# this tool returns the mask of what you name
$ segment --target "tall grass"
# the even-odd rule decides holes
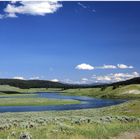
[[[97,109],[89,109],[70,111],[64,111],[38,112],[10,113],[1,113],[0,116],[0,138],[15,138],[13,139],[18,138],[17,139],[24,135],[26,137],[35,138],[33,139],[48,138],[54,138],[52,139],[59,138],[111,138],[116,136],[123,132],[128,131],[133,131],[140,130],[140,118],[139,105],[140,101],[138,100],[136,101],[130,101],[123,104]],[[128,110],[132,110],[129,112],[125,112],[124,109]]]

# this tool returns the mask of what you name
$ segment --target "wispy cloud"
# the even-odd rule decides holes
[[[34,76],[36,77],[31,77],[28,79],[33,80],[37,80],[41,78],[38,76]]]
[[[18,14],[23,14],[32,15],[37,16],[35,15],[41,16],[45,16],[47,14],[51,14],[55,12],[64,5],[62,5],[62,4],[56,1],[52,1],[54,0],[50,1],[27,1],[11,2],[8,4],[7,5],[5,9],[4,10],[5,13],[4,14],[0,14],[0,19],[9,17],[14,18],[18,17],[17,13]]]
[[[93,66],[89,64],[83,63],[78,65],[74,68],[81,70],[88,70],[101,69],[132,69],[135,67],[131,66],[130,66],[123,64],[112,65],[108,64],[109,65],[105,64],[102,66]]]
[[[62,80],[63,83],[74,84],[88,84],[89,82],[90,81],[86,78],[82,78],[81,80],[74,80],[66,79]]]
[[[81,70],[93,70],[94,68],[94,67],[88,64],[84,63],[78,65],[74,68]]]
[[[83,78],[80,80],[84,81],[88,81],[88,79],[87,78]]]
[[[104,65],[100,67],[95,67],[98,69],[114,69],[118,68],[114,65],[105,65],[104,63]]]
[[[129,79],[136,77],[139,77],[140,75],[138,72],[133,72],[131,73],[113,73],[105,75],[95,76],[95,74],[92,78],[97,81],[100,82],[114,82],[121,81]]]
[[[79,2],[77,4],[83,8],[87,9],[86,8],[88,7],[83,4],[84,3]]]
[[[130,69],[135,68],[133,66],[129,66],[124,64],[117,64],[117,66],[113,65],[108,65],[104,64],[104,65],[100,67],[96,67],[94,68],[101,69],[117,69],[115,68],[124,69]]]
[[[101,75],[97,75],[93,74],[92,76],[87,78],[88,77],[84,77],[78,80],[66,79],[62,80],[62,82],[72,84],[88,84],[107,83],[117,82],[127,80],[135,77],[139,77],[140,75],[138,72],[134,72],[130,73],[112,73]]]
[[[13,77],[13,79],[25,80],[25,78],[21,76],[17,76]]]
[[[123,69],[129,69],[127,68],[131,69],[135,67],[131,66],[128,66],[124,64],[118,64],[118,66],[117,64],[118,68]]]
[[[88,6],[87,6],[84,4],[80,2],[76,3],[81,7],[88,10],[88,11],[96,13],[95,12],[97,11],[94,9],[92,9]]]

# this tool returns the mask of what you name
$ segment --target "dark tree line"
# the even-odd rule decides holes
[[[60,88],[64,90],[72,88],[80,88],[78,89],[83,88],[101,88],[101,90],[105,90],[105,88],[109,86],[113,86],[113,89],[115,89],[119,87],[120,86],[134,84],[140,84],[140,77],[136,77],[138,78],[134,78],[129,80],[113,83],[109,84],[103,84],[95,85],[93,84],[89,85],[85,85],[71,84],[62,83],[58,82],[54,82],[45,80],[26,80],[10,79],[0,79],[0,85],[8,85],[21,88],[25,89],[34,88]]]

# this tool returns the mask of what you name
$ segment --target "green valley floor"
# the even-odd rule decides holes
[[[62,138],[80,139],[84,138],[85,139],[96,138],[100,139],[109,138],[128,138],[125,136],[130,135],[130,138],[139,138],[140,126],[140,106],[139,89],[139,85],[120,87],[117,89],[113,89],[110,87],[107,89],[79,89],[73,90],[75,89],[67,90],[63,91],[63,94],[81,95],[85,95],[95,97],[100,97],[106,94],[107,96],[123,98],[129,97],[127,102],[117,105],[106,107],[94,109],[86,109],[66,111],[55,111],[33,112],[11,113],[0,113],[0,139],[12,139],[27,138],[40,139],[44,139],[48,138],[49,139],[53,138],[53,139],[57,138],[64,139]],[[0,96],[3,96],[7,95],[3,91]],[[136,90],[138,94],[134,94],[134,90]],[[9,95],[7,96],[16,96],[13,94]],[[98,96],[95,91],[98,91]],[[31,90],[30,90],[29,94],[32,93]],[[111,91],[109,92],[104,92],[106,91]],[[112,96],[110,95],[112,91]],[[8,104],[8,101],[5,103]],[[55,89],[58,90],[60,89]]]

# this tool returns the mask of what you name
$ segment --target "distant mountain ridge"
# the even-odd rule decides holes
[[[46,80],[27,80],[11,79],[0,79],[0,85],[8,85],[21,88],[25,89],[26,88],[83,88],[81,87],[86,88],[96,87],[109,86],[114,86],[125,85],[136,84],[140,84],[140,77],[138,77],[124,81],[117,82],[108,84],[89,84],[91,85],[85,84],[80,84],[82,85],[74,84],[70,84],[58,82],[54,82]]]
[[[111,85],[125,85],[136,84],[140,84],[140,77],[137,77],[127,80],[114,83],[110,84]]]

